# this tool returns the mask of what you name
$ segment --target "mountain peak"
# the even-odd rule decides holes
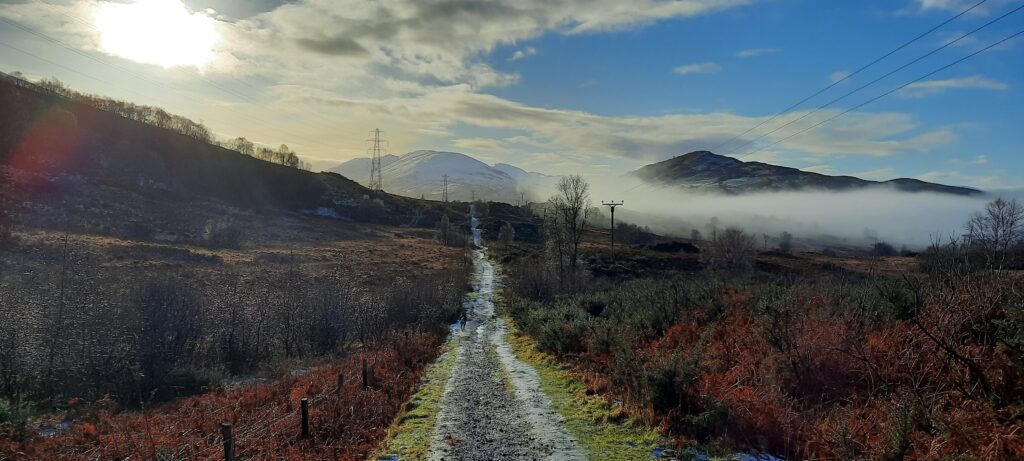
[[[684,154],[665,161],[665,162],[682,163],[708,165],[730,165],[744,162],[732,157],[716,154],[709,151],[702,150],[700,151],[695,151]]]
[[[961,195],[974,195],[983,193],[975,189],[936,184],[904,178],[882,182],[866,180],[849,176],[830,176],[759,162],[744,162],[736,158],[715,154],[709,151],[696,151],[642,167],[630,174],[651,183],[687,188],[691,190],[737,194],[757,192],[809,190],[841,191],[876,187],[887,187],[906,192],[934,192]]]
[[[534,189],[546,190],[551,177],[526,171],[508,164],[489,165],[464,153],[429,150],[418,150],[394,157],[393,162],[385,159],[384,180],[384,189],[389,192],[412,197],[440,198],[443,181],[446,176],[448,180],[448,194],[450,199],[467,200],[474,198],[511,201],[521,199],[524,192],[529,195]],[[329,170],[357,180],[368,177],[370,158],[357,158],[341,164]]]

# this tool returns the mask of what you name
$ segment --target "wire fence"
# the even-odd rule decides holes
[[[258,456],[267,448],[266,441],[285,441],[285,445],[293,445],[302,438],[303,417],[307,418],[305,424],[310,424],[309,413],[304,413],[289,400],[269,408],[253,416],[247,416],[248,424],[236,427],[233,423],[230,430],[230,436],[233,459],[245,459]],[[172,454],[163,459],[174,460],[211,460],[226,459],[225,438],[221,433],[215,432],[206,435],[199,439],[178,447]],[[321,392],[305,398],[311,410],[333,399],[340,406],[343,386],[358,387],[365,391],[375,391],[372,385],[373,373],[367,369],[368,376],[340,376],[337,385],[324,385]],[[317,448],[335,453],[338,447],[333,443],[323,443]],[[210,414],[214,416],[223,416],[223,411],[236,409],[231,405],[225,405]],[[361,382],[351,378],[363,378]],[[364,381],[368,386],[363,387]]]

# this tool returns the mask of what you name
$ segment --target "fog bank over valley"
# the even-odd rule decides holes
[[[834,245],[870,245],[877,241],[914,248],[922,248],[937,240],[944,241],[961,235],[965,221],[996,196],[1022,197],[1022,190],[1002,190],[972,197],[925,192],[911,193],[880,189],[871,189],[839,192],[819,191],[780,192],[733,195],[688,192],[671,188],[626,183],[620,178],[591,178],[595,206],[600,206],[600,200],[624,200],[626,205],[617,210],[618,220],[651,227],[655,232],[687,238],[695,228],[707,237],[714,219],[719,229],[734,226],[756,235],[760,243],[764,233],[774,237],[783,232],[790,232],[805,245],[813,248]]]

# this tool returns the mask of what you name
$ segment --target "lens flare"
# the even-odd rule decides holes
[[[93,14],[96,28],[100,34],[100,49],[107,53],[142,63],[159,65],[165,68],[180,66],[193,66],[200,69],[214,59],[215,54],[213,49],[219,38],[215,28],[215,20],[202,12],[191,13],[180,0],[136,0],[131,3],[100,2],[95,8]]]

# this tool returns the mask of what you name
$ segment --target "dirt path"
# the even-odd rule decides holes
[[[561,416],[551,410],[550,400],[540,388],[536,370],[517,359],[505,339],[507,328],[504,321],[495,315],[496,268],[488,261],[482,250],[475,250],[476,278],[472,295],[466,300],[467,320],[465,328],[456,334],[460,345],[458,355],[443,394],[441,408],[430,444],[430,460],[583,460],[587,458],[564,426]]]

